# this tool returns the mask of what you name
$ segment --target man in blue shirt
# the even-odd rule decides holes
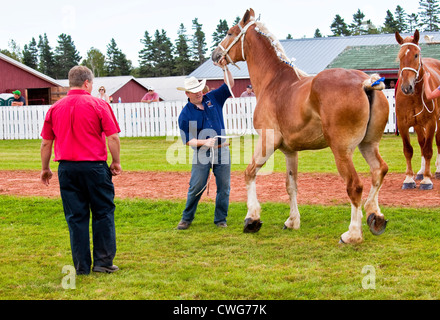
[[[217,137],[225,135],[225,128],[223,116],[223,106],[226,100],[232,95],[226,84],[204,95],[203,91],[206,85],[206,80],[199,81],[194,77],[185,79],[184,87],[176,88],[185,92],[188,98],[188,102],[179,116],[179,126],[183,143],[193,148],[194,152],[191,174],[190,185],[188,190],[186,206],[182,214],[182,218],[177,227],[180,230],[188,229],[194,218],[198,203],[204,190],[206,189],[211,167],[216,179],[217,190],[214,223],[219,227],[227,227],[226,220],[228,212],[230,185],[230,174],[231,168],[229,147],[225,140]],[[218,65],[223,68],[225,82],[230,84],[231,89],[234,85],[234,80],[231,73],[226,66],[226,62],[223,58]]]
[[[21,106],[26,105],[26,101],[24,97],[22,95],[21,97],[21,92],[18,90],[12,92],[14,96],[14,98],[12,102],[11,106]]]

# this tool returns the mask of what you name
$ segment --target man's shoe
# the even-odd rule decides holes
[[[94,266],[92,270],[92,271],[97,272],[108,273],[112,273],[120,269],[115,265],[111,265],[113,266]]]
[[[184,230],[188,229],[191,224],[191,222],[186,222],[188,221],[181,220],[178,225],[177,228],[179,230]]]
[[[222,228],[226,228],[227,226],[226,222],[222,222],[215,224],[218,226],[216,227]]]

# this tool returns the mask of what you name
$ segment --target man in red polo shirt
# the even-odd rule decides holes
[[[115,209],[114,200],[114,187],[111,176],[121,174],[119,133],[120,129],[109,103],[90,95],[93,84],[93,74],[87,67],[77,66],[71,69],[69,73],[69,81],[70,89],[68,95],[53,105],[47,112],[41,135],[43,139],[41,146],[42,171],[40,177],[43,184],[48,185],[52,175],[50,164],[53,143],[55,156],[54,160],[59,162],[58,173],[61,195],[65,216],[69,229],[73,261],[77,274],[89,274],[92,264],[90,249],[89,229],[90,209],[92,213],[93,245],[93,272],[115,272],[119,268],[113,265],[116,249],[114,214]],[[106,138],[112,158],[110,168],[107,164],[107,151]]]

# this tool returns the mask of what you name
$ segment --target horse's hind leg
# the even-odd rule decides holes
[[[290,201],[290,214],[287,220],[284,225],[284,229],[300,229],[300,216],[297,203],[297,183],[298,161],[298,152],[293,152],[295,153],[285,154],[286,160],[286,169],[287,173],[286,178],[286,188],[289,195]]]
[[[335,158],[336,165],[339,172],[346,184],[347,191],[351,204],[351,220],[348,231],[341,235],[340,243],[359,243],[363,241],[362,226],[362,208],[361,204],[362,196],[363,186],[355,169],[352,160],[353,151],[342,148],[338,150],[332,148]]]
[[[388,166],[379,154],[379,142],[362,142],[359,146],[359,150],[369,165],[372,178],[372,185],[367,199],[364,206],[367,216],[367,222],[372,233],[376,235],[380,235],[384,232],[387,222],[380,210],[378,199],[379,191],[382,185],[385,176],[388,170]]]

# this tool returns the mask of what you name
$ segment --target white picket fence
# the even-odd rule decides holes
[[[148,104],[144,103],[117,103],[111,105],[121,129],[120,137],[167,136],[179,136],[178,117],[181,111],[187,102],[185,101],[165,101]],[[0,140],[25,139],[39,139],[44,121],[46,113],[50,106],[28,106],[18,107],[4,106],[0,107]],[[253,114],[256,104],[256,98],[239,98],[233,99],[231,98],[226,101],[223,111],[226,130],[226,134],[256,134],[253,124]],[[390,105],[390,110],[389,119],[385,132],[390,133],[395,132],[396,124],[394,94],[394,90],[384,90]]]

